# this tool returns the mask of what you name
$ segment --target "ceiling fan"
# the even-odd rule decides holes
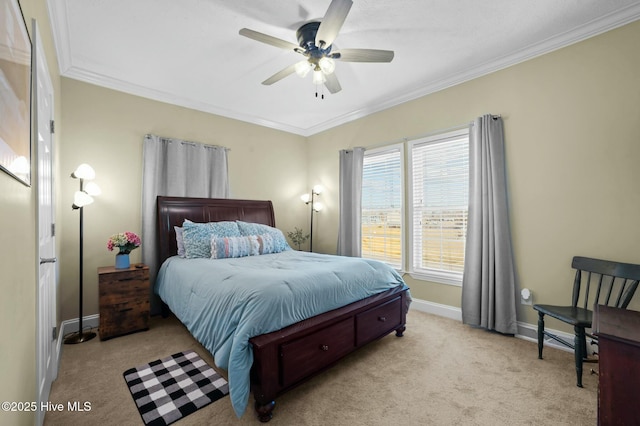
[[[262,82],[263,85],[270,85],[279,81],[295,72],[302,77],[313,71],[313,82],[317,85],[324,84],[332,95],[342,90],[340,84],[334,72],[335,68],[335,60],[347,62],[391,62],[395,52],[387,50],[365,49],[340,49],[332,52],[332,45],[338,34],[353,4],[352,0],[332,0],[323,19],[319,22],[313,21],[303,24],[296,32],[298,45],[269,35],[245,28],[240,30],[238,34],[260,42],[288,50],[292,50],[302,55],[306,58],[281,70]]]

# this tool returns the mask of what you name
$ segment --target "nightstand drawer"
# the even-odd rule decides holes
[[[100,314],[100,324],[99,333],[102,340],[112,337],[129,333],[148,329],[149,313],[149,303],[148,299],[144,301],[133,301],[120,303],[101,309]]]
[[[148,298],[149,288],[149,284],[148,280],[143,281],[137,280],[133,280],[131,281],[100,283],[99,288],[100,306],[104,305],[108,306],[142,298]]]
[[[98,269],[100,283],[108,284],[113,283],[121,283],[131,281],[146,281],[149,277],[149,272],[148,267],[140,268],[130,267],[132,268],[119,270],[112,267],[102,267]]]

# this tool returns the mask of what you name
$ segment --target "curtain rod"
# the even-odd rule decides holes
[[[146,134],[145,139],[155,136],[162,140],[166,140],[170,143],[175,142],[179,142],[184,145],[199,146],[210,149],[216,149],[220,148],[226,151],[231,151],[231,149],[223,146],[206,144],[198,142],[189,141],[177,139],[176,138],[164,137],[151,134]]]
[[[450,128],[440,129],[433,131],[408,137],[404,137],[400,138],[390,141],[383,142],[366,147],[366,149],[374,149],[396,144],[398,143],[402,143],[420,139],[436,135],[453,131],[460,130],[473,124],[474,120],[467,123],[449,127]],[[492,118],[496,119],[501,118],[501,114],[491,114]]]

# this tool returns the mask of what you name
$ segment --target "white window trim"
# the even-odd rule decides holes
[[[451,272],[435,270],[422,270],[418,271],[414,270],[414,257],[413,242],[414,230],[413,217],[411,217],[407,224],[407,235],[409,239],[408,254],[406,257],[407,263],[402,263],[408,266],[407,270],[410,276],[415,279],[462,287],[462,273]],[[408,191],[405,193],[408,210],[413,215],[413,209],[414,205],[413,200],[413,158],[412,153],[414,145],[423,144],[431,142],[438,142],[450,138],[456,138],[461,136],[465,136],[469,137],[469,128],[460,129],[413,140],[408,142],[408,174],[404,175],[407,181]]]
[[[405,274],[405,266],[407,261],[406,248],[406,232],[405,228],[406,224],[405,215],[406,210],[405,207],[407,200],[406,193],[405,154],[405,143],[397,143],[395,144],[369,149],[365,149],[365,155],[372,155],[392,151],[399,150],[400,156],[400,177],[402,198],[402,202],[400,211],[401,225],[401,251],[400,268],[392,266],[398,273]]]

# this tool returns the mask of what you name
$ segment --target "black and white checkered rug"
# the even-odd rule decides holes
[[[189,350],[125,371],[123,375],[138,409],[145,424],[152,426],[168,425],[225,396],[229,391],[227,381],[216,372],[193,350]]]

